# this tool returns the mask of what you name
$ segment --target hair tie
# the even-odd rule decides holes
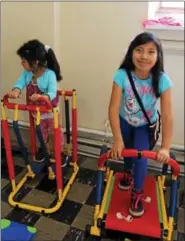
[[[52,48],[48,45],[45,45],[45,49],[48,54],[49,49],[50,49]]]

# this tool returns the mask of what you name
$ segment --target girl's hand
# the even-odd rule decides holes
[[[157,159],[156,160],[161,163],[167,163],[170,157],[170,154],[168,149],[164,148],[160,148],[158,152],[157,153]]]
[[[36,101],[42,96],[39,94],[33,94],[33,95],[29,97],[31,101],[35,102]]]
[[[124,145],[123,141],[115,141],[112,146],[111,150],[108,152],[111,154],[111,158],[116,159],[117,159],[121,158],[121,154],[124,147]]]
[[[18,89],[14,89],[16,90],[13,90],[8,93],[8,97],[11,98],[15,99],[20,97],[20,91]]]

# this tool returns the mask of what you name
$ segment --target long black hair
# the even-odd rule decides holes
[[[41,67],[46,67],[54,71],[56,75],[57,81],[63,80],[62,79],[62,74],[61,76],[60,66],[58,62],[54,52],[51,48],[47,49],[46,49],[44,44],[38,40],[36,39],[32,40],[31,40],[23,44],[17,51],[18,56],[28,61],[30,67],[33,67],[35,61],[38,61],[38,66]]]
[[[132,57],[134,49],[139,46],[145,44],[149,42],[153,42],[155,45],[157,49],[157,59],[156,63],[151,70],[152,76],[152,84],[154,91],[155,94],[157,98],[160,96],[159,91],[159,80],[162,72],[164,72],[163,56],[163,52],[161,43],[159,39],[153,34],[148,32],[143,32],[135,37],[133,41],[130,44],[127,52],[124,59],[119,68],[120,69],[124,69],[129,71],[133,71],[135,68]]]

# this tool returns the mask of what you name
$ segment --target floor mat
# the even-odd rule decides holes
[[[33,240],[34,237],[36,233],[36,228],[22,224],[8,220],[9,219],[1,219],[1,235],[2,241],[11,241],[9,240],[18,241],[24,240],[25,241],[29,241]]]

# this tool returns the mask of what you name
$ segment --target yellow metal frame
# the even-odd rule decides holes
[[[96,236],[101,236],[101,230],[97,225],[97,220],[99,219],[103,219],[104,212],[106,204],[108,198],[108,194],[110,189],[111,180],[113,176],[113,171],[108,169],[104,169],[106,172],[107,179],[106,177],[107,182],[104,193],[103,198],[101,205],[97,205],[95,206],[94,217],[94,224],[92,227],[91,225],[90,234]],[[163,230],[167,230],[168,233],[167,237],[163,236],[163,241],[171,241],[173,232],[173,227],[174,219],[173,217],[169,217],[169,219],[168,219],[166,210],[164,194],[163,190],[165,181],[165,176],[161,175],[163,176],[158,176],[157,179],[159,186],[160,197],[162,214],[163,224]],[[177,177],[173,176],[172,179],[175,180],[176,180]]]
[[[103,217],[106,204],[109,192],[111,186],[110,183],[111,185],[111,180],[113,176],[113,171],[111,170],[109,170],[109,174],[107,178],[107,183],[105,189],[105,190],[102,201],[101,206],[100,205],[96,205],[95,207],[94,220],[94,225],[91,227],[90,234],[95,236],[99,236],[101,235],[101,231],[99,227],[97,225],[97,221],[98,219],[102,219]]]
[[[165,177],[163,174],[162,176],[158,176],[158,180],[159,188],[161,203],[162,212],[163,224],[163,230],[167,230],[168,234],[167,233],[167,237],[163,236],[163,240],[166,241],[171,241],[172,239],[173,232],[174,226],[174,219],[173,217],[169,217],[169,219],[167,216],[165,204],[164,192],[163,191],[165,181]],[[177,180],[177,177],[173,175],[172,176],[172,180]]]
[[[18,207],[22,209],[36,212],[40,213],[45,212],[43,213],[50,214],[56,212],[62,205],[64,200],[68,193],[76,177],[79,170],[79,165],[78,167],[77,162],[70,162],[70,166],[73,168],[73,172],[67,184],[63,190],[59,189],[58,190],[58,200],[55,206],[54,206],[50,208],[46,208],[37,206],[15,201],[14,200],[15,195],[18,193],[22,186],[26,183],[29,178],[34,178],[35,174],[32,170],[30,165],[27,165],[27,172],[25,175],[17,185],[15,181],[16,180],[11,180],[12,190],[12,191],[9,196],[8,199],[9,204],[14,207]],[[59,123],[58,122],[58,111],[55,107],[53,110],[54,116],[54,128],[58,128]],[[40,111],[39,106],[36,110],[36,125],[40,125]],[[6,121],[6,113],[5,108],[2,102],[1,103],[2,115],[2,119]],[[49,168],[48,166],[49,175],[49,179],[55,179],[55,174],[50,166]],[[76,108],[76,92],[73,92],[72,101],[73,108]],[[14,121],[18,121],[18,105],[15,106]]]
[[[62,204],[70,189],[75,179],[78,172],[79,168],[76,163],[70,163],[70,164],[73,168],[73,173],[67,184],[64,189],[65,190],[58,190],[58,200],[57,204],[53,207],[49,208],[45,208],[37,206],[31,205],[24,203],[14,201],[14,198],[21,188],[31,176],[32,179],[35,176],[30,175],[29,170],[28,172],[21,180],[16,186],[15,181],[16,180],[12,180],[12,187],[13,191],[10,194],[8,198],[8,201],[11,206],[16,207],[16,206],[23,209],[40,213],[45,212],[43,213],[50,214],[56,212],[62,205]]]

